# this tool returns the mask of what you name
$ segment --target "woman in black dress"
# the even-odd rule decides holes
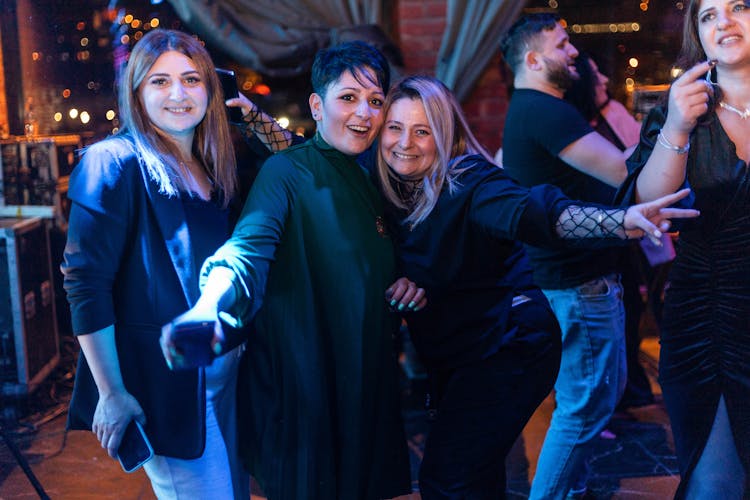
[[[737,0],[692,0],[686,11],[681,67],[687,70],[671,87],[668,103],[653,110],[644,124],[640,145],[628,163],[631,174],[623,192],[627,199],[650,200],[689,184],[694,194],[693,206],[701,210],[702,218],[686,223],[681,231],[677,254],[670,273],[670,286],[666,293],[661,332],[660,381],[671,423],[682,480],[676,494],[677,498],[742,498],[750,493],[747,482],[750,461],[750,253],[750,179],[746,162],[750,159],[750,111],[750,8],[746,2]]]
[[[697,215],[663,208],[686,195],[686,191],[648,204],[622,209],[578,205],[553,186],[538,186],[529,190],[518,185],[491,161],[469,130],[456,99],[442,83],[431,77],[410,77],[392,88],[385,103],[385,122],[381,133],[377,171],[382,191],[390,204],[389,221],[402,273],[425,289],[429,302],[425,308],[409,314],[407,320],[414,343],[437,388],[438,415],[430,431],[420,473],[421,498],[503,498],[505,494],[504,459],[528,419],[553,386],[558,371],[561,347],[559,328],[544,296],[534,283],[521,242],[542,245],[562,244],[560,239],[641,237],[646,229],[652,238],[668,227],[668,217]]]

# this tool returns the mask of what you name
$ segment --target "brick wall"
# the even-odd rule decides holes
[[[425,74],[434,75],[438,52],[446,22],[446,0],[398,0],[393,19],[397,40],[403,52],[406,74]],[[478,80],[471,94],[462,104],[472,129],[481,143],[493,154],[501,146],[503,125],[507,106],[506,77],[499,67],[499,54],[493,58]]]

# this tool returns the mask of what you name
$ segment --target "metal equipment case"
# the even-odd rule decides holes
[[[26,218],[0,218],[0,380],[3,396],[19,396],[33,392],[57,365],[60,357],[54,286],[51,266],[48,221],[38,217]]]

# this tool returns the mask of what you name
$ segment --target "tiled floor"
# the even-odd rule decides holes
[[[129,475],[122,472],[116,462],[108,458],[90,433],[80,432],[64,433],[65,383],[57,387],[45,387],[28,404],[28,410],[36,412],[7,432],[17,445],[49,497],[54,499],[154,499],[144,472],[140,471]],[[589,487],[595,499],[670,499],[677,484],[676,468],[668,419],[662,406],[658,403],[616,416],[608,427],[613,435],[598,439]],[[534,415],[516,444],[507,463],[510,499],[523,499],[527,497],[529,486],[553,406],[552,398],[548,398]],[[428,425],[425,412],[421,408],[424,382],[413,382],[404,385],[405,417],[415,473],[418,466]],[[0,500],[37,498],[36,492],[3,442],[0,446]],[[650,378],[654,380],[659,347],[654,338],[644,341],[641,357]],[[658,386],[652,382],[658,398],[660,394]]]

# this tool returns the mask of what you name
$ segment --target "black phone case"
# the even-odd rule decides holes
[[[154,454],[153,449],[141,427],[136,420],[131,420],[126,429],[117,452],[118,459],[124,471],[130,473],[136,470],[153,457]]]
[[[221,68],[215,68],[223,90],[225,100],[239,96],[236,78],[234,71]],[[227,107],[229,122],[237,124],[242,123],[242,112],[241,108],[235,107]]]
[[[172,334],[172,341],[177,351],[183,358],[183,363],[176,368],[183,369],[188,369],[210,365],[215,357],[211,344],[214,334],[214,326],[213,322],[189,322],[175,324]]]

